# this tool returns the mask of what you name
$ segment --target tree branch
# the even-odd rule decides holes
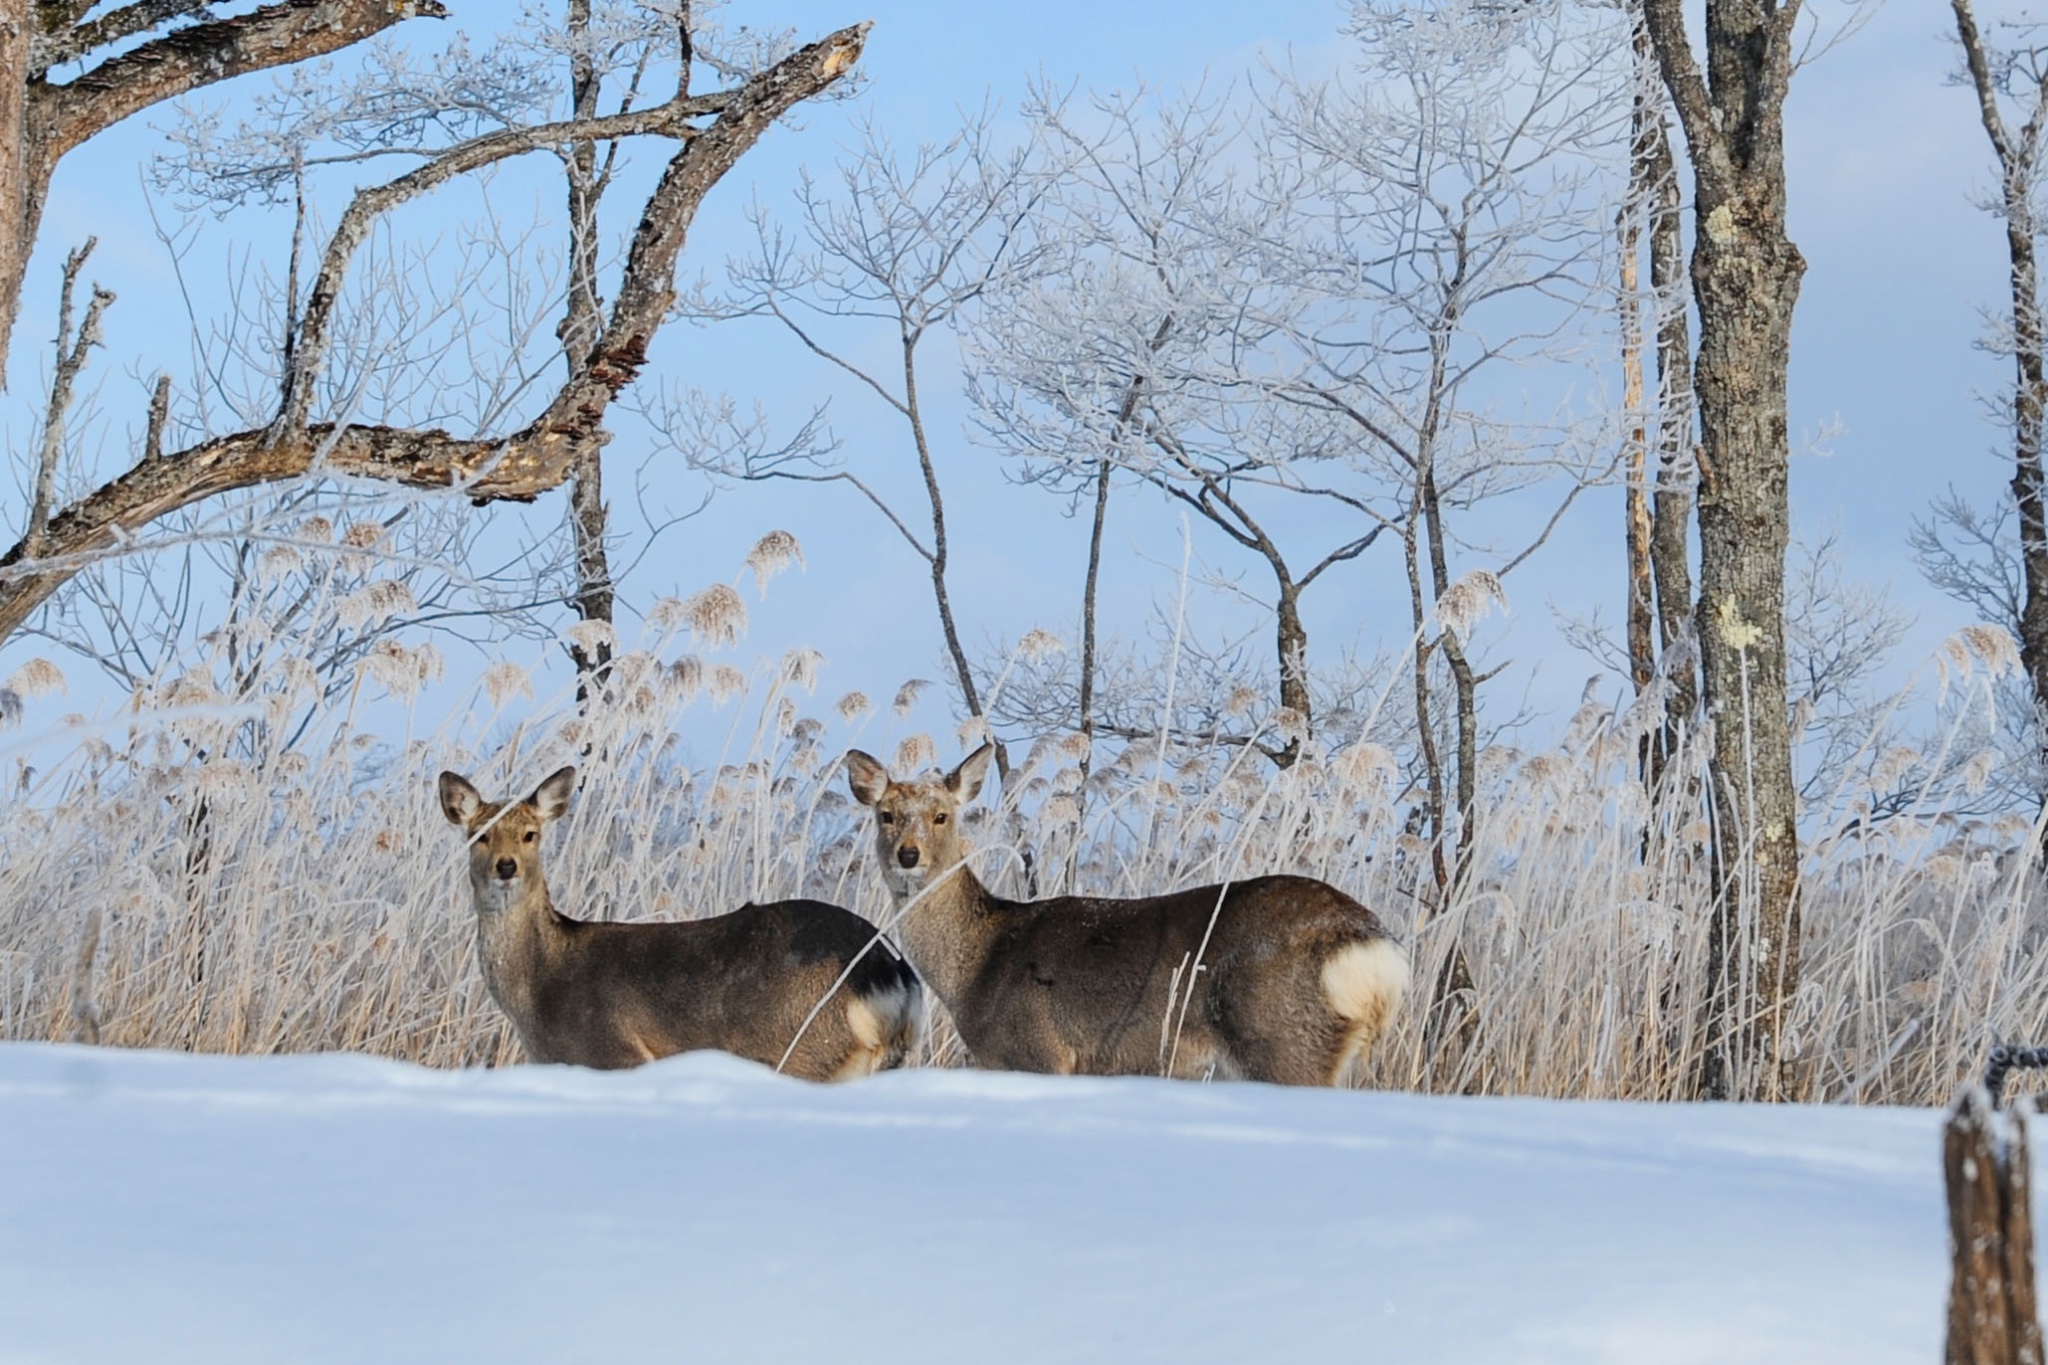
[[[309,422],[312,390],[325,361],[332,318],[349,265],[377,217],[457,177],[542,148],[639,135],[661,134],[685,139],[699,134],[685,122],[689,117],[721,111],[737,101],[741,92],[728,92],[600,118],[575,119],[488,134],[463,142],[395,180],[358,191],[330,239],[312,286],[292,349],[280,411],[273,425],[280,439],[290,439]]]
[[[1968,0],[1952,0],[1952,7],[1972,84],[1978,100],[1981,120],[2000,162],[2001,171],[2009,175],[2012,167],[2012,149],[2005,125],[1997,104],[1995,83],[1984,45]]]
[[[1726,148],[1706,81],[1700,71],[1685,26],[1682,0],[1642,0],[1642,13],[1664,79],[1686,135],[1696,172],[1711,166],[1717,173],[1726,169]]]
[[[62,455],[73,386],[88,357],[91,348],[102,343],[101,321],[105,310],[116,298],[112,292],[95,285],[83,320],[74,340],[72,330],[73,297],[78,275],[98,242],[95,236],[67,255],[60,292],[56,366],[51,386],[39,458],[39,465],[25,542],[35,546],[43,540],[54,499],[55,477]]]
[[[448,16],[440,0],[283,0],[248,14],[199,24],[169,34],[105,62],[66,84],[40,87],[33,96],[48,136],[48,156],[52,162],[99,132],[152,105],[248,72],[304,61],[359,43],[408,18]],[[108,23],[139,6],[106,17]]]
[[[52,67],[78,61],[95,51],[152,29],[172,19],[205,11],[218,0],[139,0],[93,20],[39,34],[33,45],[32,73],[40,76]],[[81,4],[75,7],[80,14],[91,6]]]
[[[1329,553],[1300,579],[1299,587],[1305,589],[1323,572],[1337,563],[1348,561],[1355,558],[1374,543],[1382,532],[1386,530],[1388,523],[1382,522],[1365,535]]]
[[[575,371],[540,416],[519,432],[505,438],[460,438],[443,431],[370,426],[268,426],[215,439],[173,456],[146,460],[52,517],[40,547],[23,541],[0,557],[0,640],[13,633],[49,596],[97,555],[115,547],[161,516],[220,493],[314,475],[353,476],[422,489],[461,489],[476,501],[531,500],[566,480],[579,453],[602,439],[601,424],[611,401],[636,377],[673,300],[674,267],[696,209],[704,196],[778,117],[841,78],[858,60],[869,25],[861,23],[799,50],[731,95],[721,116],[672,158],[643,210],[610,316],[587,364]]]

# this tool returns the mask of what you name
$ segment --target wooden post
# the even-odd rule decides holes
[[[1959,1094],[1944,1130],[1944,1162],[1950,1223],[1953,1272],[1945,1359],[1948,1365],[2043,1365],[2043,1342],[2037,1311],[2031,1214],[2026,1101],[2000,1114],[1985,1087],[1972,1083]]]

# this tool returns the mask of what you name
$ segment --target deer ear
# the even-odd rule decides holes
[[[993,743],[984,743],[944,777],[944,786],[963,803],[971,801],[978,795],[985,779],[988,764],[994,752]]]
[[[565,766],[551,775],[540,784],[530,799],[543,821],[551,821],[563,815],[567,810],[576,785],[577,771],[573,766]]]
[[[451,823],[467,828],[479,812],[483,803],[480,794],[466,779],[451,771],[444,771],[439,775],[437,787],[440,804],[445,816]]]
[[[845,761],[850,789],[856,800],[862,805],[873,806],[880,800],[890,784],[890,774],[884,765],[867,753],[854,749],[847,753]]]

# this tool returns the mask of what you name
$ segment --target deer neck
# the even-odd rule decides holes
[[[479,967],[491,996],[512,1020],[524,1039],[529,1037],[538,981],[548,966],[560,936],[560,917],[553,907],[544,882],[502,907],[489,905],[480,893],[476,898]]]
[[[907,906],[895,929],[906,957],[931,989],[950,1005],[960,998],[986,962],[999,926],[996,911],[1000,905],[963,862],[947,870],[918,898],[900,886],[890,887],[900,913]]]

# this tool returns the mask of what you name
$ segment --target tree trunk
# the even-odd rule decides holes
[[[2013,431],[2014,472],[2011,484],[2019,524],[2024,594],[2017,623],[2022,660],[2030,680],[2038,714],[2048,718],[2048,508],[2044,508],[2043,434],[2044,416],[2044,324],[2040,302],[2036,245],[2037,230],[2030,195],[2038,173],[2043,116],[2048,113],[2048,78],[2037,83],[2030,119],[2014,139],[1999,111],[1996,63],[1984,45],[1967,0],[1951,0],[1958,31],[1979,103],[1980,117],[1999,161],[2010,273],[2012,344],[2014,358]]]
[[[1945,1353],[1945,1365],[2043,1365],[2043,1342],[2038,1317],[2031,1217],[2030,1163],[2025,1102],[2002,1115],[1994,1110],[1985,1089],[1974,1084],[1967,1086],[1952,1107],[1944,1132],[1943,1150],[1949,1218],[1952,1270]]]
[[[1083,605],[1083,646],[1078,704],[1080,732],[1091,740],[1091,749],[1080,761],[1085,776],[1092,758],[1093,710],[1097,646],[1096,598],[1103,538],[1115,460],[1106,454],[1099,464]],[[1120,405],[1113,430],[1113,442],[1118,446],[1125,440],[1136,415],[1143,392],[1143,373],[1133,375]],[[1175,318],[1169,313],[1158,325],[1149,344],[1149,354],[1156,355],[1172,334]]]
[[[1277,584],[1276,641],[1281,706],[1294,712],[1300,725],[1308,725],[1313,713],[1313,704],[1309,686],[1307,663],[1308,635],[1300,613],[1298,587],[1283,576]],[[1298,752],[1299,742],[1291,742],[1289,749]]]
[[[562,335],[566,360],[572,374],[591,364],[593,345],[602,327],[602,304],[598,292],[598,203],[601,193],[594,141],[575,142],[568,153],[569,278]],[[611,625],[614,618],[614,590],[608,554],[609,517],[602,490],[602,443],[593,443],[576,457],[570,479],[570,525],[577,569],[576,609],[580,619]],[[596,116],[601,86],[588,47],[590,0],[570,0],[567,17],[571,48],[571,88],[574,117],[587,120]],[[576,644],[570,649],[578,673],[578,701],[585,704],[605,687],[613,650],[602,640],[589,648]]]
[[[1443,850],[1446,806],[1442,766],[1433,724],[1429,667],[1432,645],[1425,637],[1427,604],[1420,566],[1418,538],[1421,534],[1420,485],[1418,481],[1409,515],[1403,523],[1404,562],[1410,593],[1413,631],[1413,691],[1418,743],[1424,767],[1433,877],[1438,896],[1442,895],[1449,881]],[[1430,908],[1425,900],[1424,913]]]
[[[948,590],[949,547],[944,501],[922,419],[915,365],[918,338],[907,331],[902,340],[902,359],[905,387],[904,410],[909,424],[926,489],[933,529],[932,552],[929,558],[930,574],[943,637],[962,699],[971,718],[984,718],[986,714],[957,627]],[[1000,783],[1007,792],[1010,766],[1006,745],[991,736]]]
[[[1628,426],[1624,436],[1625,538],[1627,581],[1625,634],[1632,684],[1640,695],[1655,679],[1654,586],[1651,559],[1652,523],[1649,498],[1647,423],[1643,375],[1642,304],[1638,286],[1642,210],[1653,190],[1648,180],[1648,158],[1644,149],[1644,102],[1639,96],[1635,108],[1636,130],[1629,191],[1617,218],[1620,273],[1618,294],[1624,405]]]
[[[1441,627],[1436,647],[1443,650],[1453,682],[1456,766],[1453,776],[1459,831],[1453,878],[1462,876],[1471,847],[1476,801],[1476,678],[1459,636]],[[1435,600],[1442,601],[1451,588],[1440,499],[1432,459],[1425,462],[1419,481],[1420,503],[1425,527]]]
[[[1781,179],[1756,194],[1723,200],[1704,213],[1692,272],[1703,319],[1697,378],[1703,437],[1699,517],[1702,551],[1698,631],[1708,714],[1716,728],[1711,761],[1715,803],[1717,906],[1710,951],[1710,1006],[1715,1012],[1706,1078],[1711,1095],[1776,1097],[1781,1091],[1783,1019],[1799,980],[1798,841],[1785,677],[1784,564],[1789,535],[1787,382],[1790,324],[1804,262],[1784,234],[1784,188]]]
[[[0,228],[0,322],[0,358],[6,355],[28,261],[33,250],[52,168],[39,120],[33,118],[29,97],[31,74],[31,44],[37,25],[27,0],[0,0]]]
[[[1654,781],[1661,778],[1661,760],[1673,755],[1690,725],[1698,700],[1697,672],[1689,656],[1681,668],[1671,657],[1690,634],[1694,608],[1688,532],[1693,502],[1688,482],[1698,476],[1694,460],[1692,360],[1679,187],[1666,125],[1660,115],[1648,142],[1652,204],[1649,225],[1652,293],[1657,305],[1658,449],[1651,532],[1651,556],[1664,667],[1670,689]]]
[[[1094,733],[1094,690],[1097,661],[1097,621],[1096,604],[1102,546],[1110,491],[1113,462],[1105,457],[1099,465],[1084,592],[1082,618],[1082,652],[1078,704],[1080,733],[1091,741]],[[1084,775],[1092,756],[1092,748],[1082,759]]]
[[[1696,617],[1706,709],[1715,731],[1710,761],[1715,838],[1715,910],[1710,934],[1703,1088],[1709,1096],[1777,1098],[1789,1089],[1783,1029],[1799,983],[1798,834],[1785,675],[1784,562],[1789,535],[1787,390],[1790,328],[1805,262],[1787,235],[1782,113],[1792,67],[1798,0],[1770,9],[1735,0],[1707,0],[1708,77],[1703,79],[1693,56],[1680,0],[1647,0],[1645,14],[1661,69],[1685,128],[1695,175],[1694,293],[1702,324],[1694,381],[1701,426],[1699,521],[1702,567]]]

